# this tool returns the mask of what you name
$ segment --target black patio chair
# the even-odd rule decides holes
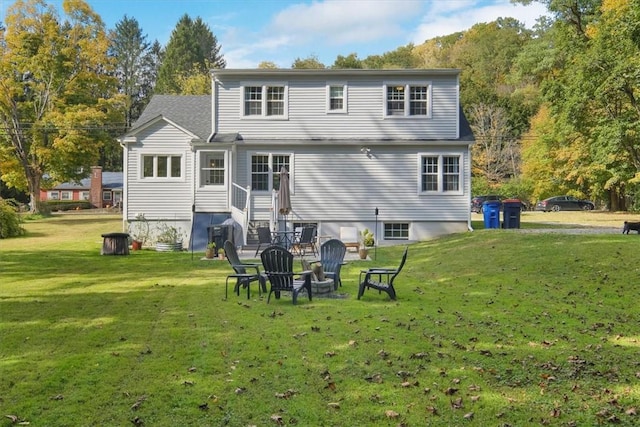
[[[316,231],[316,227],[303,227],[301,231],[300,235],[292,245],[292,250],[296,250],[300,256],[304,256],[307,249],[311,249],[311,252],[316,256],[318,256],[315,241]]]
[[[258,240],[258,246],[255,255],[257,257],[261,247],[264,245],[268,246],[272,244],[273,243],[272,238],[272,234],[269,228],[267,227],[259,227],[257,228]]]
[[[311,271],[307,271],[296,273],[293,270],[294,255],[281,246],[274,245],[266,248],[261,254],[261,258],[265,275],[270,283],[270,289],[267,302],[269,303],[271,294],[275,293],[276,300],[280,298],[282,292],[291,292],[293,300],[293,304],[296,304],[298,295],[302,290],[306,290],[309,300],[312,301],[311,284]]]
[[[334,280],[334,290],[338,290],[338,286],[342,286],[340,275],[341,268],[344,263],[344,259],[347,249],[345,244],[340,239],[329,239],[320,246],[320,260],[315,262],[318,263],[323,267],[324,275]]]
[[[358,295],[359,300],[364,293],[365,289],[369,288],[378,290],[379,292],[386,292],[392,301],[396,299],[396,292],[393,283],[395,279],[401,271],[406,261],[408,252],[408,247],[406,247],[402,259],[398,268],[394,269],[386,268],[372,268],[361,271],[359,281],[360,281]]]
[[[259,264],[251,263],[242,263],[239,258],[235,246],[232,242],[227,240],[224,243],[225,254],[230,264],[234,271],[234,274],[228,275],[226,280],[225,289],[225,300],[228,296],[228,284],[230,279],[236,279],[234,290],[239,297],[240,291],[240,287],[243,286],[247,288],[247,299],[250,299],[250,282],[258,281],[259,296],[262,291],[266,292],[266,277],[260,273]]]

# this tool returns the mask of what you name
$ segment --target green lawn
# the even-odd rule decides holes
[[[284,425],[311,426],[412,426],[637,425],[640,396],[640,287],[638,259],[640,236],[616,234],[594,235],[526,234],[511,230],[478,230],[411,245],[407,265],[397,280],[398,302],[369,290],[360,302],[356,299],[358,272],[374,262],[352,261],[342,271],[346,299],[301,299],[296,307],[288,297],[266,304],[266,297],[246,300],[246,293],[224,300],[224,282],[230,269],[226,261],[201,261],[202,254],[137,251],[128,256],[100,256],[101,233],[120,230],[120,218],[71,214],[26,223],[27,236],[0,242],[0,426],[27,422],[32,426],[255,426]],[[378,248],[376,265],[396,266],[404,246]]]

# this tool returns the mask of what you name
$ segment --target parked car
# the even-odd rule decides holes
[[[595,204],[591,201],[578,199],[572,196],[557,196],[545,199],[537,203],[535,210],[547,212],[551,211],[572,210],[592,210],[595,208]]]
[[[485,201],[501,201],[503,196],[497,195],[483,195],[481,196],[477,196],[472,198],[471,203],[471,212],[478,213],[482,213],[482,206]]]

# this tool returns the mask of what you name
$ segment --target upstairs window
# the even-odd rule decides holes
[[[242,86],[243,94],[242,100],[243,104],[242,109],[244,118],[286,118],[288,114],[288,104],[287,100],[288,92],[288,87],[284,84],[246,84]]]
[[[142,174],[142,178],[180,178],[182,175],[182,160],[181,156],[159,155],[142,155],[142,163],[143,167]]]
[[[384,85],[385,89],[385,116],[392,117],[431,117],[431,85],[428,83],[412,83],[408,84],[402,83],[388,83]]]
[[[347,113],[347,88],[346,84],[331,84],[327,86],[327,113]]]
[[[258,116],[262,115],[262,87],[258,86],[258,87],[245,87],[244,91],[245,95],[244,100],[244,116]]]
[[[419,192],[424,193],[449,193],[462,194],[462,170],[461,166],[462,160],[462,155],[430,155],[426,154],[420,156],[420,161]]]
[[[285,167],[289,173],[290,181],[290,185],[292,181],[291,155],[287,154],[272,154],[253,154],[251,157],[251,189],[255,191],[270,191],[273,189],[278,190],[280,185],[280,171],[282,167]]]

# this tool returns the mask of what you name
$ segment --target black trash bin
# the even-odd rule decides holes
[[[521,201],[518,199],[507,199],[503,201],[503,223],[502,227],[505,229],[511,229],[520,228],[520,220],[522,205]]]
[[[233,240],[233,225],[217,224],[218,225],[208,226],[208,243],[214,242],[216,246],[214,250],[214,256],[217,257],[219,249],[223,249],[225,240]]]
[[[485,201],[482,208],[484,217],[484,227],[488,229],[493,228],[500,228],[500,210],[502,203],[496,200],[490,201]]]

